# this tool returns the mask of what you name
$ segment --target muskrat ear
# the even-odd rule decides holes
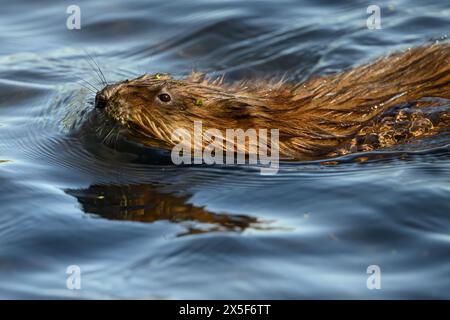
[[[190,75],[185,78],[185,80],[191,82],[200,83],[204,81],[206,77],[206,73],[196,72],[195,71],[190,74]]]

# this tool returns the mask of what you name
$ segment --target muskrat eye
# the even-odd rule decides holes
[[[158,94],[158,98],[163,102],[167,102],[171,101],[171,99],[170,95],[164,93],[159,95]]]

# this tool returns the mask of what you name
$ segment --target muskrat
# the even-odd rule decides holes
[[[230,128],[249,129],[279,129],[279,152],[281,157],[301,160],[323,158],[352,152],[387,148],[419,138],[448,130],[450,122],[449,106],[450,92],[450,44],[444,43],[417,47],[382,58],[375,61],[338,74],[317,77],[299,84],[282,81],[256,80],[227,83],[222,78],[209,79],[203,74],[195,72],[182,79],[174,79],[168,74],[147,74],[104,87],[96,96],[95,106],[100,114],[102,122],[98,130],[99,134],[108,137],[120,135],[146,146],[170,149],[177,143],[172,137],[172,133],[180,127],[192,132],[194,121],[201,121],[205,130],[212,128],[223,130]],[[227,145],[223,143],[222,147],[226,149]]]

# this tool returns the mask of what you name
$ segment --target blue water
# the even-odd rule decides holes
[[[16,1],[0,3],[0,207],[0,298],[48,298],[251,299],[352,298],[373,299],[414,298],[450,298],[450,150],[448,137],[426,142],[412,150],[381,152],[344,157],[330,162],[284,162],[276,176],[260,176],[258,168],[248,166],[178,167],[170,164],[134,162],[126,155],[72,131],[92,108],[92,94],[80,85],[80,78],[94,83],[99,80],[88,54],[97,61],[110,82],[145,73],[168,72],[181,77],[196,69],[215,75],[226,73],[231,80],[257,76],[285,75],[288,81],[301,81],[313,76],[342,71],[394,51],[417,45],[446,40],[450,25],[450,3],[446,1],[380,1],[382,30],[369,30],[366,25],[368,1],[225,1],[221,0],[165,1],[75,1],[81,7],[81,30],[68,30],[66,9],[73,1]],[[366,284],[369,265],[378,265],[381,271],[381,289],[369,290]],[[67,267],[77,265],[81,271],[81,290],[67,289]]]

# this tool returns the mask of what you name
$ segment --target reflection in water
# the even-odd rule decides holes
[[[157,190],[155,186],[146,184],[141,184],[137,185],[93,185],[86,189],[65,190],[67,193],[77,198],[81,205],[84,212],[97,214],[104,218],[114,220],[125,220],[145,222],[153,222],[161,220],[165,220],[175,222],[185,222],[187,231],[177,236],[218,231],[230,231],[241,232],[248,228],[261,229],[262,227],[261,223],[257,218],[244,215],[234,215],[222,213],[218,214],[209,211],[204,208],[188,203],[190,195],[177,195]]]
[[[383,299],[449,299],[450,216],[448,211],[450,164],[450,132],[416,140],[411,137],[434,129],[442,111],[449,112],[448,100],[426,109],[419,105],[409,105],[395,111],[387,121],[376,122],[373,129],[358,136],[354,146],[373,145],[377,148],[319,162],[282,162],[277,176],[259,176],[253,166],[174,166],[169,155],[119,140],[117,148],[108,148],[95,139],[95,124],[88,121],[95,95],[78,84],[80,78],[95,84],[96,77],[86,52],[93,56],[111,83],[145,73],[166,72],[181,78],[195,69],[214,76],[224,74],[229,81],[284,75],[286,81],[295,82],[348,70],[395,51],[444,40],[450,21],[448,1],[395,0],[395,7],[380,3],[389,26],[378,33],[365,28],[367,1],[358,1],[271,1],[201,0],[172,2],[159,0],[101,1],[78,1],[82,9],[82,29],[74,31],[65,29],[65,8],[57,1],[38,1],[2,1],[0,13],[0,219],[0,298],[5,299],[109,299],[113,298],[222,299]],[[82,267],[82,290],[66,290],[67,266],[74,264]],[[367,290],[367,266],[376,264],[382,269],[382,290]],[[97,214],[96,219],[82,219],[79,212]],[[395,148],[380,152],[377,144],[388,146],[394,143]],[[192,235],[173,238],[174,232]],[[276,223],[265,224],[266,219],[276,219]],[[269,227],[277,232],[258,231]],[[197,231],[210,233],[191,236]],[[75,196],[81,205],[74,207]],[[61,188],[69,189],[61,196]]]

